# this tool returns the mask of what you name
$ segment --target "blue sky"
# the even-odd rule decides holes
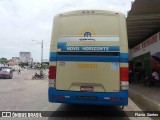
[[[48,59],[49,57],[49,45],[51,37],[52,24],[53,18],[56,14],[61,12],[74,10],[85,9],[92,9],[111,10],[115,10],[120,11],[126,15],[127,17],[127,13],[131,8],[131,2],[135,0],[0,0],[0,54],[0,58],[5,57],[9,59],[19,56],[19,51],[31,52],[33,57],[34,61],[40,61],[40,55],[41,51],[40,44],[39,44],[43,39],[44,41],[44,59]],[[38,42],[34,41],[31,40],[37,40]]]

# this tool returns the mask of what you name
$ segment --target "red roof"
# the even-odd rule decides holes
[[[17,65],[18,63],[14,61],[10,61],[6,64],[11,65]]]

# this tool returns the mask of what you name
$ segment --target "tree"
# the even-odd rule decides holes
[[[1,58],[0,59],[0,64],[3,64],[5,66],[8,62],[7,58],[3,58],[5,57]]]
[[[42,63],[41,68],[42,69],[47,69],[48,67],[49,66],[45,63]]]
[[[19,65],[21,67],[23,67],[28,66],[28,62],[20,62]]]

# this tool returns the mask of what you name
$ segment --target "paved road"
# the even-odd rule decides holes
[[[126,114],[126,111],[141,111],[134,102],[129,99],[129,105],[122,110],[120,107],[97,106],[77,105],[70,105],[55,103],[49,103],[47,97],[48,97],[47,93],[48,85],[48,81],[47,79],[43,80],[31,80],[32,74],[33,74],[38,71],[32,70],[23,70],[20,74],[14,73],[14,75],[13,79],[0,79],[0,111],[53,111],[52,115],[58,114],[62,114],[63,112],[61,111],[78,111],[77,114],[75,112],[75,114],[71,112],[66,112],[69,117],[56,117],[40,118],[43,120],[63,120],[67,119],[68,120],[72,119],[77,120],[81,120],[82,118],[85,120],[93,120],[102,119],[100,120],[106,119],[105,114],[104,116],[104,111],[110,111],[120,111],[123,113],[121,114]],[[110,118],[113,120],[118,120],[116,119],[124,120],[135,119],[137,120],[137,118],[127,117],[123,118]],[[76,117],[78,116],[84,116],[85,112],[86,110],[86,114],[89,113],[90,117]],[[149,120],[150,119],[146,117],[144,118],[138,118],[138,120],[144,120],[148,119]],[[103,111],[102,115],[101,111]],[[97,114],[97,116],[94,115]],[[17,118],[14,119],[17,120]],[[56,112],[59,111],[61,112]]]

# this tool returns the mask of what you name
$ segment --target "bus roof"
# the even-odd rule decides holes
[[[68,11],[57,14],[57,16],[71,16],[78,15],[91,14],[104,14],[108,15],[111,14],[109,15],[118,14],[124,15],[124,14],[118,11],[114,11],[104,10],[77,10],[73,11]]]

